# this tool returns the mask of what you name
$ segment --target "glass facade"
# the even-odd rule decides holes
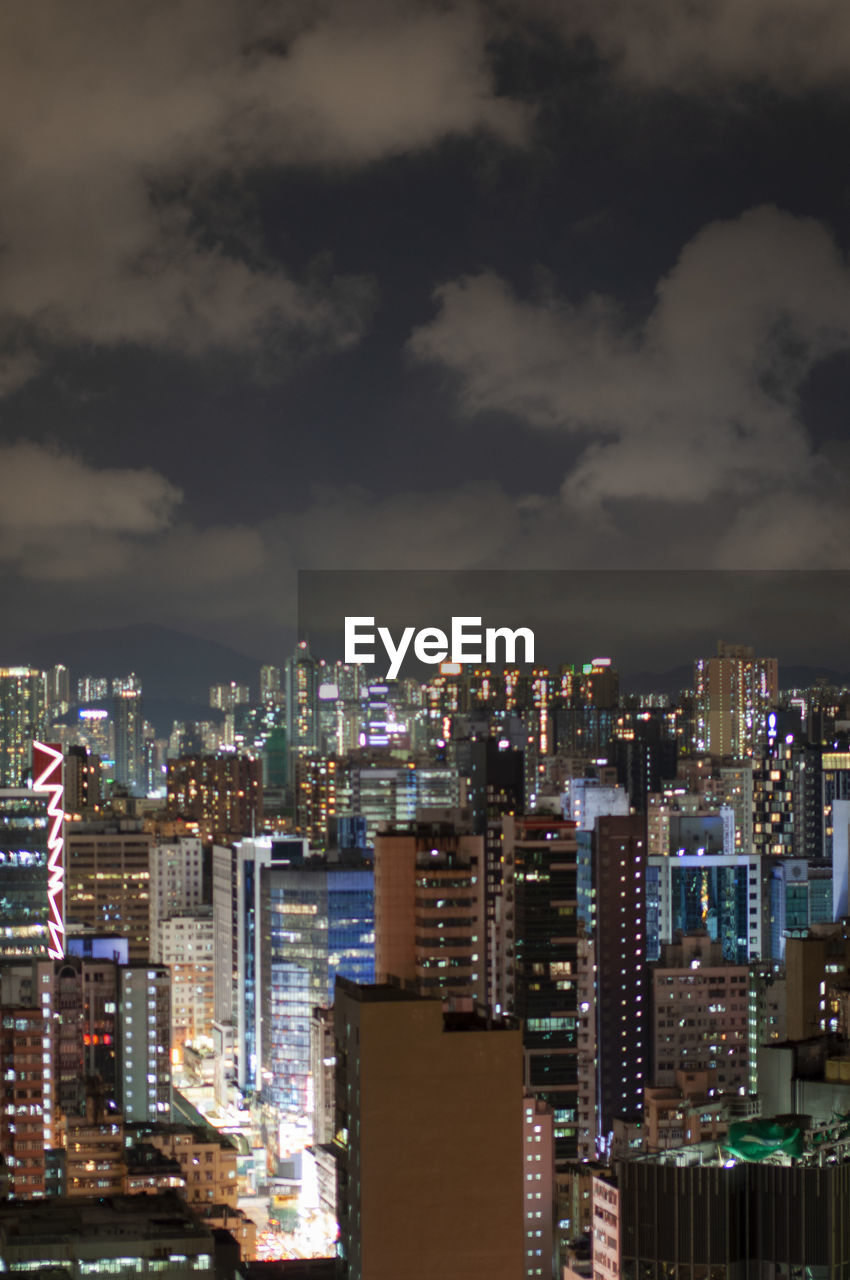
[[[336,974],[361,984],[374,982],[374,871],[328,865],[317,868],[272,865],[261,868],[261,1019],[260,1085],[264,1102],[281,1111],[291,1110],[305,1115],[308,1111],[310,1062],[310,1023],[313,1007],[331,1004]]]
[[[744,965],[748,959],[748,866],[680,866],[674,864],[671,868],[671,915],[673,932],[691,933],[705,929],[712,940],[721,942],[724,960]]]
[[[4,958],[47,954],[50,943],[48,924],[50,916],[48,893],[48,840],[49,824],[47,795],[20,790],[0,793],[0,956]]]

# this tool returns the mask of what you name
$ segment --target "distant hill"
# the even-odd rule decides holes
[[[112,677],[134,672],[141,678],[146,704],[170,704],[208,706],[209,688],[214,683],[233,680],[248,684],[256,695],[259,681],[259,662],[219,643],[154,625],[133,625],[119,628],[33,636],[28,642],[16,646],[15,652],[7,652],[0,637],[0,661],[6,664],[31,663],[45,668],[61,662],[69,667],[72,681],[83,675]]]

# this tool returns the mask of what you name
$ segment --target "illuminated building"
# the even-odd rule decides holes
[[[70,677],[68,667],[62,664],[57,664],[49,669],[46,675],[47,697],[47,707],[50,715],[64,715],[69,709],[71,704],[70,683]]]
[[[525,1202],[521,1033],[500,1020],[444,1011],[442,1004],[389,985],[361,986],[338,978],[334,1003],[336,1054],[336,1128],[340,1246],[350,1280],[396,1280],[402,1272],[409,1280],[467,1280],[476,1275],[491,1280],[514,1280],[525,1275]],[[531,1245],[551,1270],[541,1226]],[[543,1147],[530,1161],[541,1166],[540,1186],[543,1190]]]
[[[45,672],[25,667],[0,668],[0,788],[22,787],[29,775],[33,741],[43,739],[47,724],[47,691]]]
[[[250,688],[246,685],[233,681],[227,683],[222,683],[211,686],[209,696],[209,706],[227,712],[233,712],[237,706],[250,703]]]
[[[128,789],[131,794],[145,794],[144,745],[140,689],[126,688],[115,693],[113,704],[114,754],[115,762],[114,779],[116,783]]]
[[[652,1084],[658,1086],[669,1086],[675,1082],[677,1070],[715,1072],[717,1088],[724,1093],[748,1092],[749,1076],[748,1064],[749,966],[724,962],[721,945],[702,935],[684,935],[680,942],[663,946],[661,957],[651,972],[653,1034]]]
[[[33,787],[0,789],[0,959],[41,955],[59,958],[64,954],[64,933],[65,859],[62,766],[62,754],[56,747],[40,743],[32,743]]]
[[[78,678],[76,685],[77,703],[85,705],[101,701],[107,698],[109,690],[109,684],[108,679],[104,677],[85,676]]]
[[[260,701],[264,703],[272,702],[278,704],[283,703],[283,693],[281,679],[281,670],[278,666],[270,665],[263,665],[260,669]]]
[[[197,1280],[198,1274],[220,1275],[219,1250],[225,1251],[209,1229],[199,1223],[183,1199],[173,1191],[147,1196],[121,1196],[59,1197],[44,1201],[16,1201],[0,1205],[0,1254],[9,1273],[93,1280],[109,1277],[162,1275],[167,1280]]]
[[[201,841],[196,837],[180,837],[175,840],[159,840],[150,848],[150,879],[149,886],[151,955],[156,952],[158,931],[161,923],[170,917],[192,915],[207,902],[204,868],[205,860]]]
[[[778,667],[776,658],[755,658],[752,647],[719,643],[717,657],[696,660],[694,671],[695,717],[695,751],[719,758],[737,760],[750,758],[757,754],[767,737],[767,714],[778,702]]]
[[[464,790],[456,768],[427,761],[410,761],[402,766],[367,761],[352,761],[345,767],[337,770],[338,814],[344,811],[340,792],[346,784],[350,787],[347,812],[366,818],[367,844],[372,845],[380,823],[400,824],[414,821],[419,808],[455,808],[461,805]]]
[[[45,1154],[48,1123],[45,1113],[43,1052],[49,1024],[40,1003],[31,1007],[3,1004],[0,1008],[0,1070],[4,1084],[4,1104],[0,1112],[0,1152],[7,1169],[10,1193],[15,1197],[25,1199],[43,1196],[46,1191],[46,1165]]]
[[[172,1051],[180,1055],[185,1045],[211,1040],[214,1011],[214,975],[213,954],[214,928],[211,907],[197,909],[192,915],[174,915],[160,921],[157,932],[157,939],[152,958],[167,966],[171,979],[171,1031]]]
[[[185,1182],[185,1198],[192,1207],[218,1205],[235,1209],[237,1204],[237,1148],[227,1135],[214,1136],[210,1129],[179,1123],[161,1123],[132,1125],[132,1133],[178,1163]]]
[[[461,811],[421,811],[417,822],[379,832],[375,844],[375,970],[378,981],[397,979],[413,984],[424,995],[467,996],[481,1002],[486,1002],[484,874],[484,837],[473,835],[462,821]]]
[[[64,759],[64,784],[65,790],[64,807],[66,812],[80,814],[97,808],[101,801],[101,776],[100,757],[91,753],[86,746],[71,745],[66,752]]]
[[[523,1021],[527,1088],[553,1108],[555,1156],[558,1165],[576,1158],[578,1117],[577,1040],[578,1015],[577,998],[578,927],[577,910],[577,842],[574,822],[544,816],[504,817],[505,913],[504,917],[500,1006]]]
[[[337,815],[337,777],[339,770],[339,763],[336,758],[323,756],[297,758],[295,764],[295,822],[297,833],[307,839],[312,847],[323,849],[328,846],[330,833]]]
[[[118,1022],[119,1096],[116,1101],[127,1122],[151,1122],[171,1119],[171,1050],[170,973],[162,965],[131,965],[119,968]]]
[[[180,818],[195,826],[202,841],[220,843],[251,834],[262,825],[263,807],[262,767],[259,760],[236,754],[186,756],[168,761],[167,780],[167,811],[170,819]]]
[[[79,822],[69,825],[67,840],[68,882],[67,914],[74,922],[102,933],[113,933],[128,939],[130,962],[142,961],[148,959],[150,940],[150,860],[154,837],[142,829],[142,823],[127,819],[122,821]]]
[[[599,1132],[604,1144],[608,1142],[615,1116],[640,1112],[649,1065],[650,1006],[646,975],[646,824],[643,815],[603,815],[596,818],[592,841],[592,866],[596,908],[594,930],[596,974],[597,1105]]]
[[[308,754],[320,750],[318,705],[319,665],[312,655],[306,642],[302,641],[298,645],[292,657],[286,661],[284,673],[286,723],[287,739],[291,750],[295,755]]]
[[[646,944],[648,960],[657,960],[660,954],[660,944],[672,942],[677,932],[691,933],[707,930],[712,940],[721,942],[725,959],[738,964],[763,957],[763,895],[761,858],[757,855],[742,856],[694,852],[649,858],[646,874],[647,921]]]
[[[308,857],[305,840],[267,838],[241,841],[232,849],[214,849],[213,900],[215,928],[216,1022],[234,1025],[239,1087],[261,1093],[264,1101],[277,1111],[292,1106],[302,1114],[308,1114],[307,1097],[310,1062],[310,1021],[314,1007],[331,1002],[335,974],[370,980],[374,973],[374,877],[371,867],[359,857],[337,862],[321,857]]]

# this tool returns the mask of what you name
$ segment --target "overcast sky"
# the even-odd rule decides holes
[[[850,10],[843,0],[491,0],[145,0],[41,0],[0,9],[0,535],[5,661],[35,628],[69,631],[149,621],[218,640],[270,660],[293,613],[296,568],[850,568],[846,408],[850,379],[847,138],[850,133]]]

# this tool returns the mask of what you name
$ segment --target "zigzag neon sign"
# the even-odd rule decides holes
[[[61,750],[54,746],[38,742],[33,742],[33,790],[49,792],[50,797],[48,808],[49,827],[48,832],[48,895],[49,915],[48,924],[51,945],[47,948],[50,958],[60,959],[64,957],[65,924],[64,919],[64,885],[65,877],[64,854],[64,819],[63,756]]]

